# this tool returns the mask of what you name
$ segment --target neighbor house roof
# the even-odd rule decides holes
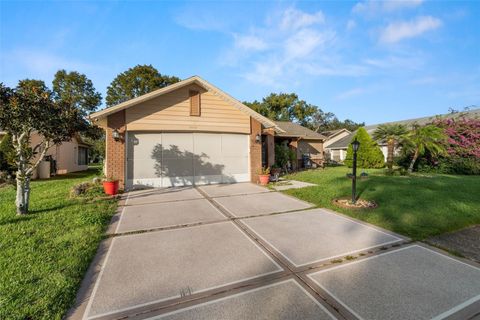
[[[344,128],[339,129],[333,130],[321,132],[321,134],[328,138],[329,139],[343,132],[347,132],[350,133],[350,131]]]
[[[369,134],[373,134],[377,127],[381,125],[394,124],[401,124],[406,126],[410,126],[415,123],[421,125],[423,125],[431,122],[437,118],[454,118],[458,117],[463,116],[470,118],[480,117],[480,108],[478,109],[474,109],[466,111],[456,113],[452,113],[437,115],[418,118],[396,121],[370,125],[364,127]]]
[[[431,122],[437,118],[454,118],[462,116],[469,118],[475,118],[480,117],[480,109],[474,109],[463,112],[444,114],[440,115],[411,119],[391,122],[383,123],[383,125],[388,124],[402,124],[408,127],[415,123],[421,125]],[[355,135],[354,131],[347,136],[331,144],[326,148],[335,149],[346,149]],[[375,130],[382,124],[375,124],[373,125],[369,125],[364,127],[367,132],[372,135]]]
[[[276,126],[282,129],[284,132],[275,134],[276,136],[285,137],[296,137],[305,139],[320,140],[326,140],[326,137],[320,134],[298,124],[292,122],[286,121],[275,121]]]
[[[343,149],[347,148],[351,141],[354,135],[354,133],[350,133],[350,134],[334,142],[327,147],[325,148],[334,149]]]
[[[189,78],[140,96],[126,101],[117,105],[101,110],[90,115],[90,119],[97,121],[119,111],[129,108],[145,101],[147,101],[191,84],[197,84],[228,102],[241,111],[249,115],[261,123],[265,128],[274,128],[276,132],[282,132],[283,130],[276,126],[274,122],[256,112],[250,108],[210,83],[198,76],[193,76]]]

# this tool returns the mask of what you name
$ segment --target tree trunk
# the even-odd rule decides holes
[[[418,157],[419,153],[418,148],[416,148],[413,157],[408,169],[408,172],[411,173],[413,172],[413,168],[416,161]]]
[[[31,180],[30,176],[27,176],[25,179],[24,195],[25,201],[25,212],[27,213],[29,212],[30,194],[30,180]]]
[[[394,151],[395,142],[393,139],[389,139],[387,143],[387,166],[390,171],[393,169],[393,165]]]
[[[28,209],[27,198],[26,199],[27,194],[25,186],[25,177],[23,177],[17,176],[17,182],[16,203],[16,211],[18,215],[23,215],[28,213]]]

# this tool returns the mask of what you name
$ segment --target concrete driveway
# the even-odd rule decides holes
[[[324,209],[314,209],[312,205],[280,193],[247,183],[228,185],[215,185],[192,188],[155,189],[130,192],[108,230],[111,236],[103,242],[78,295],[78,303],[68,316],[73,319],[115,319],[128,317],[134,319],[445,319],[468,319],[480,312],[480,266],[450,256],[422,244],[415,244],[403,237]]]

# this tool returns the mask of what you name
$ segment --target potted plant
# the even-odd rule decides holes
[[[268,185],[270,178],[270,168],[268,167],[263,168],[263,166],[259,171],[259,180],[261,185],[264,186]]]
[[[119,180],[111,176],[112,177],[106,178],[105,178],[103,182],[103,186],[105,194],[110,195],[115,195],[118,193],[119,185]]]
[[[281,169],[279,165],[275,163],[271,168],[271,180],[275,182],[277,182],[281,173]]]

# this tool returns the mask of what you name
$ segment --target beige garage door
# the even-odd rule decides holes
[[[188,133],[150,133],[128,132],[127,137],[127,188],[146,186],[163,187],[180,186],[198,184],[205,184],[239,182],[250,181],[249,168],[249,142],[248,135],[242,134]]]

